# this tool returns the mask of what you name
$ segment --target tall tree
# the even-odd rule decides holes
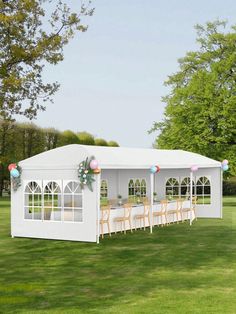
[[[226,31],[226,22],[220,21],[215,21],[204,26],[196,25],[197,35],[197,41],[200,46],[199,51],[188,52],[185,57],[179,60],[179,71],[169,77],[165,84],[170,88],[170,94],[162,98],[166,105],[163,122],[155,122],[150,132],[160,132],[155,145],[159,148],[184,149],[202,154],[219,160],[226,159],[230,159],[230,164],[231,174],[236,174],[236,61],[236,26],[232,26],[230,30]]]
[[[2,196],[4,183],[9,181],[9,172],[7,167],[10,163],[19,161],[30,157],[45,151],[64,145],[80,143],[77,134],[69,130],[61,132],[53,128],[41,128],[32,123],[17,123],[0,118],[0,196]],[[80,133],[81,142],[88,145],[94,145],[95,141],[94,137],[90,133],[84,132]],[[113,144],[113,146],[119,146],[118,143],[111,141],[109,145]],[[107,144],[106,140],[96,142],[101,144]]]
[[[43,134],[43,130],[34,124],[32,123],[15,123],[13,126],[14,131],[14,135],[15,141],[14,140],[15,151],[17,155],[17,160],[20,160],[28,158],[43,151],[44,150],[45,142]]]
[[[45,150],[50,150],[56,148],[58,145],[59,135],[59,131],[54,128],[46,128],[45,130],[44,128],[45,144]]]
[[[10,161],[15,161],[15,157],[14,136],[14,130],[13,126],[10,122],[0,118],[0,196],[2,196],[3,187],[5,178],[10,176],[9,175],[7,169],[7,165],[8,165]]]
[[[45,83],[42,77],[43,71],[46,64],[56,65],[63,60],[63,48],[74,35],[76,31],[86,32],[87,28],[83,23],[81,18],[92,15],[94,10],[90,8],[90,0],[86,5],[82,4],[78,9],[79,12],[71,12],[65,1],[59,0],[55,1],[45,0],[0,0],[0,107],[0,115],[5,119],[13,119],[15,114],[23,115],[30,119],[35,118],[39,110],[45,110],[45,101],[52,100],[52,96],[58,89],[59,85],[57,82],[53,83]],[[51,13],[48,8],[52,8]],[[47,5],[47,12],[45,6],[45,5]]]

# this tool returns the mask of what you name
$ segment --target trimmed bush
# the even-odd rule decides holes
[[[107,141],[101,138],[97,138],[96,140],[95,138],[95,145],[98,146],[108,146],[108,145]]]
[[[236,195],[236,181],[234,180],[226,180],[228,181],[223,181],[223,195]]]

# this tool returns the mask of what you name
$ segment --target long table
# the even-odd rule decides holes
[[[114,218],[120,217],[124,215],[124,207],[120,206],[116,206],[111,208],[110,215],[110,228],[111,232],[119,231],[123,230],[123,228],[120,223],[114,222]],[[134,216],[137,215],[143,214],[144,210],[144,208],[143,204],[132,205],[131,220],[131,226],[133,230],[135,227],[135,221]],[[169,201],[168,204],[167,210],[177,209],[177,202],[175,201]],[[184,213],[184,215],[183,219],[188,219],[192,218],[192,220],[195,219],[194,213],[193,209],[191,212]],[[176,214],[169,216],[169,221],[172,222],[172,221],[176,222],[181,220],[181,217],[178,217],[178,220]],[[160,211],[161,209],[161,204],[159,203],[154,203],[152,209],[153,207],[153,212]],[[155,217],[153,223],[153,225],[160,225],[161,221],[160,217]],[[183,208],[189,208],[190,206],[190,202],[191,201],[187,200],[183,202]],[[107,224],[103,224],[103,232],[104,234],[108,233]],[[140,224],[141,222],[141,227],[143,227],[143,221],[137,220],[137,228],[140,228]],[[129,223],[130,222],[126,221],[126,230],[130,230]],[[146,217],[145,222],[145,227],[149,227],[148,219]],[[163,215],[163,224],[165,221],[165,219]]]

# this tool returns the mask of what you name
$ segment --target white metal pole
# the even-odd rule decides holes
[[[97,197],[97,244],[99,244],[100,230],[100,190],[101,178],[101,174],[98,174],[97,177],[97,191],[96,189]]]
[[[191,170],[190,175],[190,225],[192,225],[192,195],[193,197],[192,193],[193,183],[192,185],[193,179],[193,173]]]
[[[153,217],[153,200],[154,184],[154,175],[152,172],[150,175],[150,185],[151,195],[150,210],[150,233],[152,233]]]

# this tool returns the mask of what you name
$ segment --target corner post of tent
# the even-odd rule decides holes
[[[101,174],[99,174],[101,173],[97,174],[97,187],[96,191],[97,195],[97,237],[96,241],[98,245],[99,244],[100,232],[100,192],[101,178]]]
[[[153,201],[154,185],[154,173],[151,173],[150,176],[150,191],[151,193],[150,202],[151,200],[150,205],[150,233],[152,233],[153,219]]]
[[[192,212],[192,204],[193,206],[192,202],[192,200],[193,194],[192,196],[193,182],[193,173],[194,172],[190,171],[190,225],[192,225],[192,219],[193,221]]]

